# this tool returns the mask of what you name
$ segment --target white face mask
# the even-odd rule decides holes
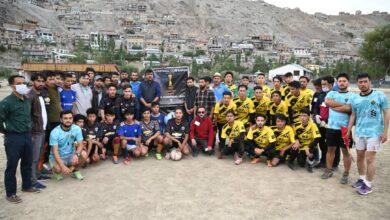
[[[26,95],[30,90],[26,85],[22,84],[20,85],[15,85],[15,90],[18,94],[22,95]]]
[[[260,128],[262,128],[264,125],[265,124],[261,123],[256,122],[257,126]]]
[[[322,87],[322,91],[324,92],[328,92],[330,89],[327,87]]]

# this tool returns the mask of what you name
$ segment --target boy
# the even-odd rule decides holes
[[[124,164],[129,166],[131,159],[129,152],[132,152],[135,157],[145,156],[147,153],[147,149],[144,149],[146,148],[140,146],[140,142],[141,136],[142,135],[141,128],[139,124],[135,123],[134,112],[131,110],[127,110],[125,113],[125,120],[118,130],[118,135],[120,136],[121,142],[121,146],[124,151],[124,157],[125,155]]]
[[[272,166],[277,166],[280,162],[284,162],[286,157],[286,153],[292,146],[295,142],[295,135],[294,131],[292,127],[288,125],[286,125],[287,121],[287,117],[283,115],[276,115],[276,127],[273,128],[274,133],[276,138],[276,144],[274,154],[271,163]]]
[[[114,164],[118,164],[118,159],[120,144],[120,139],[117,135],[117,131],[119,127],[118,123],[116,122],[115,121],[115,114],[113,110],[109,109],[105,111],[105,117],[104,121],[101,125],[101,133],[103,148],[104,149],[112,155],[112,160]]]
[[[61,89],[59,89],[60,93],[60,97],[61,105],[62,110],[72,110],[73,114],[75,109],[74,107],[76,103],[76,92],[71,89],[71,85],[73,84],[73,79],[72,75],[68,74],[65,74],[63,77],[63,85]]]
[[[143,111],[142,115],[142,119],[140,122],[141,129],[142,133],[141,140],[141,146],[145,149],[149,150],[153,147],[157,147],[156,152],[156,159],[161,161],[162,157],[161,153],[163,149],[163,137],[160,132],[159,122],[155,120],[151,120],[151,110],[147,108]]]
[[[175,148],[185,155],[188,155],[190,151],[189,150],[188,142],[189,134],[189,126],[187,122],[183,119],[183,110],[180,108],[176,108],[174,114],[175,112],[175,117],[169,120],[167,124],[166,132],[165,133],[164,144],[168,150],[171,150]],[[166,154],[166,159],[169,159],[169,154]]]
[[[286,115],[284,116],[288,117],[288,109],[287,104],[280,98],[282,97],[280,91],[273,91],[271,95],[272,99],[272,102],[270,103],[269,112],[269,123],[271,126],[275,126],[276,124],[276,120],[275,118],[276,114]]]
[[[166,115],[164,113],[160,113],[159,108],[159,104],[157,103],[152,103],[151,108],[151,120],[155,120],[158,121],[160,130],[160,133],[163,134],[165,133],[166,123],[165,125],[165,120],[164,120]]]
[[[87,120],[84,126],[84,130],[86,134],[86,138],[88,145],[87,149],[87,153],[90,158],[89,157],[89,162],[98,162],[100,158],[99,157],[99,151],[101,159],[105,159],[105,154],[106,152],[101,142],[100,141],[100,123],[97,122],[97,111],[91,108],[89,108],[86,113],[87,113]]]

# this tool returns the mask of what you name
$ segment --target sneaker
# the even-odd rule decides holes
[[[333,171],[328,169],[325,169],[324,173],[321,175],[321,179],[328,179],[332,177],[333,175]]]
[[[161,160],[162,158],[162,157],[161,153],[156,153],[156,155],[155,155],[157,160]]]
[[[114,164],[118,164],[119,163],[118,158],[118,157],[114,155],[113,157],[112,155],[112,160]]]
[[[53,173],[53,178],[57,181],[59,181],[63,179],[63,178],[62,174],[58,173]]]
[[[50,180],[51,178],[51,177],[46,175],[42,175],[38,177],[38,180],[43,181]]]
[[[42,192],[40,190],[33,187],[32,187],[28,189],[22,189],[22,191],[28,193],[32,193],[36,194]]]
[[[192,154],[193,157],[197,157],[199,153],[197,149],[193,149]]]
[[[307,170],[309,173],[313,173],[313,169],[312,165],[308,165]]]
[[[37,183],[33,184],[33,187],[37,189],[44,189],[47,187],[45,185],[39,182],[35,182]]]
[[[337,172],[339,168],[337,167],[333,167],[332,170],[333,172]]]
[[[287,163],[288,167],[292,170],[295,170],[295,166],[294,166],[293,162],[289,161]]]
[[[166,152],[165,157],[166,160],[170,160],[170,153]]]
[[[349,182],[349,174],[347,173],[343,173],[341,180],[340,178],[340,183],[345,185],[346,184],[350,183]]]
[[[236,158],[235,163],[237,165],[239,165],[243,162],[242,158],[241,158],[237,156],[237,160]]]
[[[312,166],[315,168],[319,167],[320,163],[321,164],[320,160],[315,160]]]
[[[75,171],[72,173],[72,177],[78,179],[79,180],[83,180],[84,179],[80,172],[81,171]]]
[[[372,188],[367,186],[363,181],[363,185],[356,191],[361,195],[366,195],[372,192]]]
[[[8,201],[15,204],[23,202],[22,201],[22,200],[19,196],[15,195],[10,195],[12,196],[7,196],[6,199]]]
[[[352,187],[358,189],[362,187],[364,184],[365,186],[364,181],[365,180],[359,179],[354,183],[353,182]]]

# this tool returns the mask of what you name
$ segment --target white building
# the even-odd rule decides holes
[[[297,64],[289,64],[284,66],[283,66],[273,69],[269,71],[269,80],[271,80],[272,82],[273,77],[277,76],[278,75],[282,76],[288,72],[291,72],[293,75],[293,79],[298,81],[300,76],[308,76],[310,79],[312,75],[313,74],[311,70],[305,68]]]

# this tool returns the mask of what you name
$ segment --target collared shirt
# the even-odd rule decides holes
[[[161,88],[159,84],[155,81],[150,81],[152,82],[146,81],[145,81],[140,84],[139,92],[140,90],[140,97],[144,99],[146,103],[151,103],[156,97],[160,98],[161,96]]]
[[[225,85],[221,83],[220,85],[219,83],[219,85],[215,87],[215,86],[212,87],[215,97],[216,101],[218,102],[222,99],[224,91],[225,92],[231,92],[226,85]]]
[[[209,89],[205,90],[201,91],[203,90],[198,89],[196,93],[195,104],[196,107],[198,108],[202,106],[206,108],[207,113],[209,116],[212,112],[211,111],[212,109],[215,105],[216,101],[215,96],[213,91]]]
[[[31,119],[31,100],[25,97],[22,99],[18,98],[13,92],[12,94],[3,99],[0,103],[0,131],[11,132],[22,133],[31,131],[32,122]]]
[[[76,113],[79,114],[86,116],[86,110],[92,107],[92,96],[93,98],[92,89],[89,87],[84,87],[79,83],[71,86],[72,90],[76,91]]]

